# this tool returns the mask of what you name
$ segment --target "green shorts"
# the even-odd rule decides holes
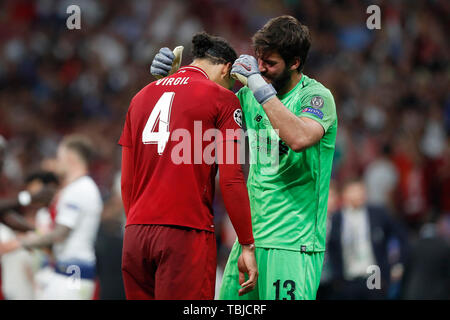
[[[238,290],[241,288],[239,284],[239,275],[237,265],[238,258],[241,253],[241,247],[237,241],[232,248],[224,273],[223,279],[218,299],[225,300],[315,300],[321,276],[324,256],[324,252],[313,252],[309,253],[278,249],[262,248],[256,247],[255,252],[259,274],[258,282],[254,290],[240,297],[238,295]]]

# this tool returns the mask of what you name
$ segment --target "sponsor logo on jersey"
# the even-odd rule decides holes
[[[257,122],[260,122],[261,121],[263,117],[262,116],[258,114],[255,118],[256,123]]]
[[[79,206],[75,205],[77,204],[67,203],[66,206],[67,208],[78,211],[79,210],[80,210]]]
[[[289,150],[289,147],[281,140],[279,140],[279,156],[281,156],[287,154]]]
[[[302,112],[310,113],[315,115],[316,116],[321,119],[323,119],[324,114],[323,113],[321,110],[316,109],[308,107],[304,109],[303,108]]]

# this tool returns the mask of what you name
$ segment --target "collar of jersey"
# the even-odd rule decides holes
[[[288,92],[282,95],[277,95],[277,98],[278,96],[279,100],[281,100],[287,97],[292,94],[292,93],[296,91],[297,87],[299,87],[301,85],[305,78],[305,76],[303,73],[300,80],[295,87]]]
[[[186,66],[179,69],[178,72],[182,71],[181,70],[197,72],[203,74],[208,80],[209,78],[206,72],[202,69],[198,67],[189,65],[190,66]]]

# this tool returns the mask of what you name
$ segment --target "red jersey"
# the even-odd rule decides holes
[[[202,69],[192,66],[182,68],[173,75],[151,83],[142,89],[132,100],[129,108],[119,144],[125,147],[130,147],[134,169],[127,216],[127,225],[136,224],[151,224],[176,225],[211,231],[214,231],[212,205],[217,164],[205,161],[202,153],[208,154],[213,138],[202,138],[207,129],[218,129],[226,138],[226,129],[240,129],[241,109],[238,98],[232,92],[211,81]]]

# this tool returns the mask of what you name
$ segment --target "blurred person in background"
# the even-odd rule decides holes
[[[44,207],[48,206],[56,191],[56,185],[51,183],[51,173],[42,173],[30,174],[25,180],[26,185],[24,189],[14,196],[0,198],[0,241],[0,253],[8,251],[8,243],[17,239],[17,235],[23,236],[26,232],[35,230],[34,215],[40,216],[39,212]],[[25,250],[19,250],[19,252],[5,254],[1,259],[1,268],[0,286],[5,292],[6,299],[30,299],[34,297],[33,288],[34,284],[32,267],[34,266],[33,257],[30,253]],[[6,155],[7,147],[6,139],[0,136],[0,175],[2,183],[1,188],[9,189],[2,195],[15,193],[14,186],[3,179],[4,160]]]
[[[391,217],[386,208],[367,205],[367,195],[364,183],[359,178],[348,182],[342,188],[342,208],[332,216],[332,223],[329,241],[329,253],[331,266],[333,273],[334,299],[356,299],[360,300],[383,299],[387,298],[392,277],[391,273],[404,265],[407,253],[407,235],[402,226]],[[369,275],[368,266],[379,266],[381,281],[381,289],[368,289],[367,282]],[[389,242],[392,238],[398,239],[400,246],[401,254],[395,266],[391,266],[388,256],[389,252],[388,248]]]
[[[121,176],[119,171],[114,177],[110,198],[106,201],[102,214],[95,245],[95,249],[97,265],[97,271],[100,289],[99,296],[100,300],[108,300],[125,299],[125,293],[123,283],[121,267],[122,256],[123,234],[126,220],[121,195]]]
[[[3,224],[0,224],[0,247],[2,246],[1,242],[6,242],[26,236],[25,231],[29,231],[35,228],[37,232],[44,232],[43,226],[44,219],[48,222],[48,213],[47,208],[56,190],[58,181],[55,175],[49,172],[35,172],[26,177],[24,191],[29,192],[33,197],[33,201],[22,209],[23,220],[15,220],[9,226],[16,227],[15,231]],[[46,265],[46,258],[41,254],[37,252],[31,252],[23,249],[4,254],[1,258],[2,270],[2,289],[6,299],[17,300],[28,300],[36,298],[36,275],[40,270],[42,265]],[[23,221],[29,225],[26,229],[22,227]],[[38,200],[36,196],[37,194],[41,195]],[[44,199],[43,193],[47,194]],[[18,224],[21,228],[17,228]],[[22,230],[21,232],[16,230]]]
[[[0,173],[2,173],[4,164],[6,151],[7,145],[6,139],[1,135],[0,136]]]
[[[17,195],[10,197],[4,197],[0,198],[0,222],[15,230],[24,232],[32,230],[35,228],[27,222],[20,214],[21,210],[33,203],[40,202],[41,200],[45,202],[45,198],[52,195],[47,193],[39,194],[35,192],[36,188],[32,188],[32,192],[25,190],[20,191]],[[7,141],[0,134],[0,177],[3,177],[4,164],[7,150]],[[10,187],[6,181],[2,181],[2,187]],[[11,190],[7,193],[11,194],[15,190]]]
[[[35,231],[39,234],[47,234],[54,226],[54,214],[50,213],[52,207],[51,202],[58,188],[59,181],[53,172],[46,170],[35,172],[27,176],[25,180],[26,187],[13,198],[0,198],[0,220],[2,224],[1,234],[2,242],[10,243],[14,239],[20,240],[29,231]],[[2,260],[3,264],[2,276],[5,280],[4,288],[7,299],[41,299],[42,293],[47,286],[49,277],[53,273],[53,269],[50,265],[52,261],[51,246],[30,252],[22,249],[3,255]],[[3,159],[7,148],[6,140],[0,137],[0,169],[3,168]],[[10,249],[0,244],[0,252]]]
[[[9,184],[5,176],[3,171],[4,169],[6,156],[7,148],[7,142],[5,138],[0,134],[0,196],[3,197],[8,194],[7,187],[8,189]]]
[[[55,261],[54,272],[48,280],[48,284],[41,299],[56,299],[69,300],[92,299],[95,287],[94,279],[96,278],[94,243],[97,233],[103,204],[98,187],[89,175],[89,165],[93,156],[93,147],[88,139],[84,136],[72,135],[64,137],[59,145],[57,155],[57,168],[62,188],[57,195],[56,211],[54,221],[54,226],[51,231],[43,235],[33,234],[19,240],[14,240],[4,244],[4,252],[8,252],[23,248],[28,249],[43,248],[51,246]],[[68,285],[71,275],[73,281],[72,285]]]
[[[29,175],[25,180],[26,187],[14,197],[10,198],[0,198],[0,222],[10,227],[10,228],[20,232],[33,231],[36,227],[24,218],[24,214],[31,211],[35,211],[41,207],[45,207],[49,205],[57,190],[57,178],[50,172],[37,172]]]
[[[364,172],[364,180],[367,191],[367,203],[370,205],[379,206],[387,208],[391,211],[395,209],[395,193],[398,181],[398,172],[393,162],[390,158],[392,153],[390,144],[386,144],[380,147],[381,150],[378,153],[366,168]]]
[[[443,151],[441,155],[433,161],[432,173],[433,172],[431,185],[432,187],[429,191],[436,204],[435,209],[435,215],[434,220],[436,221],[440,213],[445,214],[450,214],[450,150],[450,133],[447,138],[445,146]],[[450,113],[449,116],[450,119]]]
[[[34,299],[40,300],[45,298],[45,291],[54,272],[54,268],[55,262],[51,245],[32,250],[34,260]],[[55,197],[51,197],[45,205],[37,209],[34,221],[35,232],[40,235],[44,235],[50,232],[55,227],[56,207]],[[49,188],[49,189],[54,191],[54,196],[59,188],[59,180],[56,174],[56,168],[52,168],[52,171],[48,171],[44,169],[29,176],[27,180],[34,184],[34,188],[39,189]]]
[[[401,292],[401,298],[407,300],[450,300],[450,214],[442,214],[435,223],[428,223],[423,225],[421,229],[420,236],[412,245],[411,252],[406,262]]]
[[[429,214],[431,209],[430,204],[430,180],[427,174],[427,166],[428,162],[426,157],[420,151],[416,137],[410,134],[403,134],[396,138],[393,160],[398,172],[398,184],[396,202],[396,207],[402,218],[408,225],[409,229],[415,234],[417,234],[422,224],[429,218]]]

